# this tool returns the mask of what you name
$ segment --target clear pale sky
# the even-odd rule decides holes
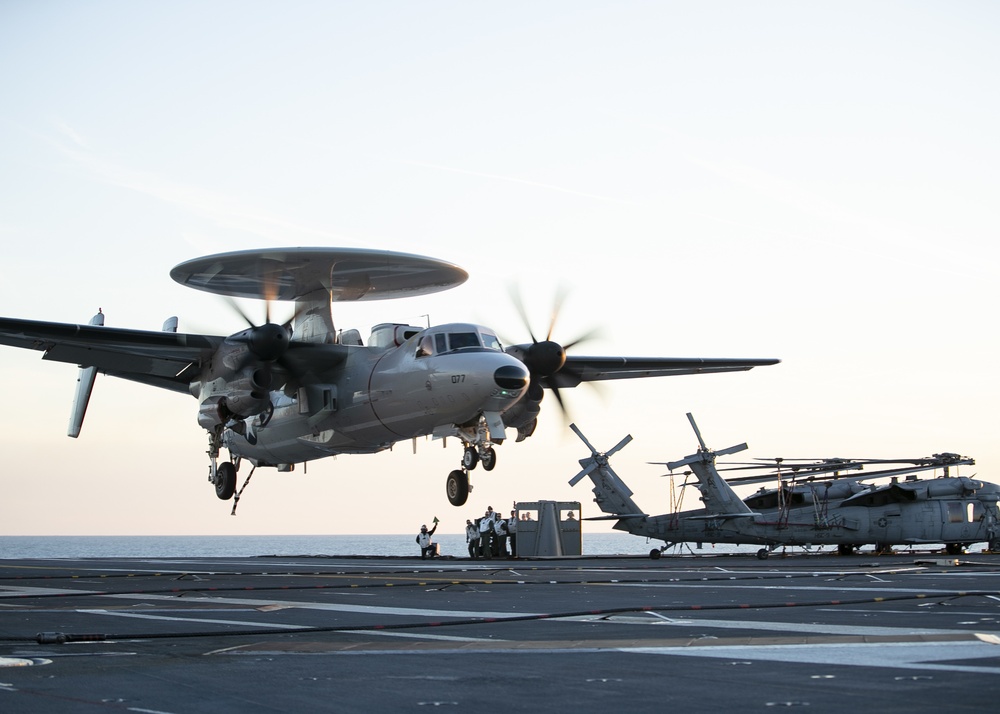
[[[636,439],[611,461],[648,513],[669,511],[668,483],[649,462],[683,458],[697,446],[684,415],[693,411],[711,447],[748,441],[750,457],[918,457],[949,450],[978,459],[960,473],[998,480],[998,305],[1000,8],[993,2],[170,2],[44,2],[8,0],[0,5],[0,231],[3,249],[0,315],[84,324],[101,306],[110,326],[159,329],[166,316],[179,315],[181,331],[229,334],[244,326],[219,297],[175,285],[167,274],[176,263],[213,252],[277,246],[346,246],[414,252],[458,263],[472,275],[466,285],[431,297],[334,307],[337,326],[367,331],[377,322],[474,321],[494,327],[509,343],[529,340],[508,298],[508,285],[519,285],[537,333],[544,333],[557,286],[570,292],[554,336],[566,342],[597,326],[602,336],[576,349],[578,354],[781,358],[782,364],[743,373],[612,382],[565,393],[573,418],[597,448],[608,450],[628,432]],[[494,472],[475,471],[468,505],[456,510],[445,499],[444,478],[462,456],[457,440],[400,444],[390,453],[324,459],[289,474],[257,471],[234,518],[207,481],[207,442],[192,398],[100,376],[80,439],[65,437],[77,370],[23,350],[0,348],[3,382],[0,530],[1,534],[261,534],[406,533],[438,515],[443,532],[457,532],[488,505],[504,512],[514,500],[581,500],[585,515],[599,515],[587,483],[567,486],[587,453],[548,398],[534,438],[500,446]]]

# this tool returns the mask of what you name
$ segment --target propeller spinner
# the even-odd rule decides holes
[[[566,352],[579,344],[595,337],[598,330],[592,330],[565,345],[551,339],[566,296],[565,290],[560,289],[557,293],[550,316],[549,326],[544,340],[539,340],[532,329],[525,307],[518,291],[512,287],[510,292],[513,303],[532,341],[530,345],[520,345],[515,347],[516,353],[528,369],[531,376],[528,396],[535,401],[540,401],[544,394],[544,387],[551,390],[565,419],[569,422],[569,413],[554,375],[566,369]]]

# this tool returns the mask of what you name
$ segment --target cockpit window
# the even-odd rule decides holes
[[[433,354],[433,341],[431,335],[425,335],[419,340],[416,353],[416,357],[426,357]]]
[[[493,350],[502,351],[503,349],[501,344],[497,336],[491,333],[486,332],[482,332],[481,336],[483,340],[484,347]]]
[[[474,332],[465,332],[463,333],[449,333],[448,336],[450,348],[452,351],[471,347],[476,348],[481,346],[479,340],[478,335]]]
[[[492,332],[473,330],[457,332],[437,332],[420,336],[417,341],[416,358],[425,357],[433,355],[441,355],[458,352],[479,351],[503,351],[503,348],[497,336]]]

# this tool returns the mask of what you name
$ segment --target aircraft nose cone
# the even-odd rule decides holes
[[[496,369],[494,373],[494,380],[497,385],[503,389],[508,390],[520,390],[524,388],[528,385],[530,377],[526,369],[522,367],[514,365],[505,365]]]

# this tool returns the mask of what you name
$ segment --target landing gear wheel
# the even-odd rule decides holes
[[[484,452],[481,458],[481,462],[482,466],[485,471],[492,471],[496,464],[496,453],[492,447],[487,447]]]
[[[855,546],[852,544],[838,544],[838,555],[845,556],[850,556],[855,554]]]
[[[235,465],[231,462],[226,461],[218,465],[216,473],[215,489],[218,498],[222,500],[228,500],[233,497],[236,489],[236,483],[237,473]]]
[[[766,560],[769,555],[769,550],[766,548],[762,548],[757,551],[756,555],[757,559],[762,560]]]
[[[661,551],[657,548],[655,548],[650,551],[649,555],[650,559],[656,560],[661,558]]]
[[[460,470],[455,470],[449,473],[446,482],[446,491],[449,502],[454,506],[461,506],[466,503],[469,493],[469,481],[468,474]]]
[[[961,555],[965,553],[965,548],[963,544],[957,543],[947,543],[945,547],[946,553],[949,555]]]
[[[475,468],[479,461],[479,456],[475,448],[471,446],[467,446],[463,454],[462,463],[463,468],[467,470],[471,470]]]

